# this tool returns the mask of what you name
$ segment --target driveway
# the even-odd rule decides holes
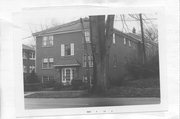
[[[159,104],[160,102],[160,98],[25,98],[25,109],[41,109],[58,108],[63,108],[80,107],[86,107],[103,106],[117,106],[132,105],[136,105],[153,104]]]

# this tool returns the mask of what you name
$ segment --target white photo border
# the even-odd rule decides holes
[[[39,109],[25,110],[24,101],[23,79],[22,53],[22,46],[21,29],[17,28],[18,27],[14,28],[14,38],[13,43],[16,50],[12,51],[17,55],[14,55],[14,65],[15,83],[15,87],[16,111],[16,115],[17,117],[21,117],[44,116],[49,116],[70,115],[93,114],[117,113],[126,113],[137,112],[162,111],[166,111],[167,109],[167,85],[166,58],[166,28],[164,20],[165,18],[164,8],[161,6],[149,6],[127,7],[120,8],[116,7],[111,7],[89,6],[75,6],[69,7],[68,5],[68,10],[72,10],[72,14],[74,9],[78,9],[79,13],[84,14],[84,16],[91,15],[113,14],[126,14],[131,13],[129,14],[138,13],[148,13],[157,12],[158,14],[158,20],[159,42],[159,47],[160,75],[160,104],[142,105],[138,105],[118,106],[96,107],[89,107],[69,108],[61,108],[43,109]],[[49,7],[45,8],[33,8],[22,10],[22,15],[26,10],[51,9],[58,9],[56,10],[66,9],[66,7]]]

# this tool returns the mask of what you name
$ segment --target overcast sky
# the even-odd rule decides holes
[[[55,24],[62,24],[67,23],[71,21],[77,20],[77,19],[86,17],[90,15],[105,15],[114,13],[112,12],[107,12],[107,10],[104,12],[100,9],[97,7],[94,9],[89,8],[85,7],[81,7],[81,9],[78,9],[70,7],[65,7],[60,9],[55,7],[52,8],[42,8],[26,9],[22,12],[18,14],[15,14],[15,17],[14,17],[17,23],[17,24],[21,26],[23,31],[23,36],[22,36],[24,45],[25,44],[35,44],[35,43],[32,37],[30,37],[32,32],[36,32],[41,30],[43,28],[44,30],[46,26],[50,27],[54,25]],[[123,23],[121,17],[122,13],[120,13],[114,12],[115,16],[115,20],[114,25],[115,28],[120,30],[124,32],[132,32],[132,28],[134,27],[136,28],[136,32],[139,32],[140,30],[140,22],[131,17],[126,13],[124,14],[126,22],[127,25],[124,24],[124,30],[123,27]],[[157,27],[157,13],[152,12],[150,13],[146,13],[145,16],[143,14],[143,18],[145,19],[149,18],[153,20],[147,20],[147,22],[144,22],[144,28],[146,28],[153,25],[152,24],[152,23],[156,25]],[[138,17],[138,12],[136,14]]]

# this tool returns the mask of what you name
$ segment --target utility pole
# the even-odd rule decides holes
[[[144,34],[143,27],[142,14],[140,12],[139,16],[140,18],[141,32],[142,41],[143,53],[143,64],[145,64],[146,60],[146,54],[145,47]]]
[[[89,92],[91,87],[90,84],[91,86],[90,82],[91,84],[90,79],[90,75],[89,62],[88,56],[89,56],[87,43],[86,40],[85,36],[85,32],[82,18],[80,18],[81,27],[83,38],[84,44],[84,48],[85,54],[86,54],[84,58],[86,58],[86,72],[87,76],[88,86]]]

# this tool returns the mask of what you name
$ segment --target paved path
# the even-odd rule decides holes
[[[62,108],[79,107],[84,107],[101,106],[116,106],[131,105],[135,105],[152,104],[156,104],[160,103],[160,98],[25,98],[25,109],[39,109],[56,108]]]

